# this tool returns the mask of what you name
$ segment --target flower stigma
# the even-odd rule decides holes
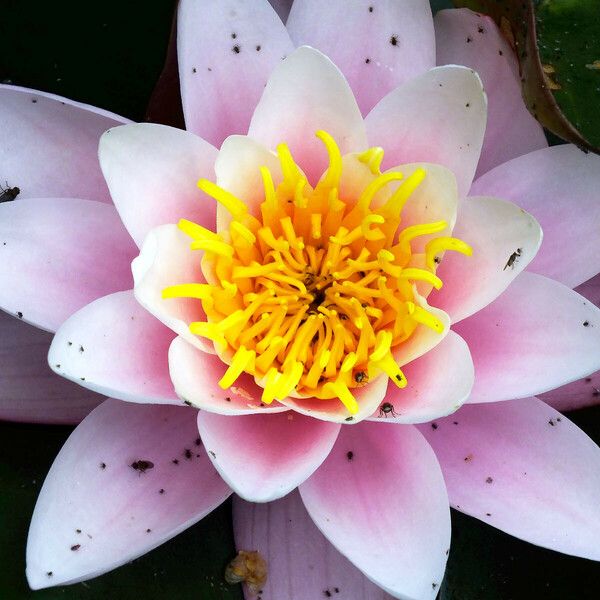
[[[298,398],[338,399],[352,415],[360,410],[354,391],[384,373],[401,389],[408,383],[392,352],[408,340],[420,324],[442,334],[445,326],[428,308],[417,286],[439,289],[443,284],[436,272],[441,253],[449,249],[471,256],[472,248],[460,239],[436,235],[449,228],[446,220],[400,227],[403,208],[428,174],[424,168],[418,168],[406,177],[397,170],[380,173],[383,150],[377,146],[355,156],[373,177],[359,192],[340,196],[342,169],[347,163],[333,138],[325,131],[316,132],[330,156],[328,168],[315,188],[311,187],[284,143],[276,147],[283,179],[276,185],[268,167],[260,167],[265,192],[258,215],[253,215],[243,201],[209,180],[201,179],[197,185],[225,208],[232,217],[227,229],[217,234],[191,221],[181,220],[178,227],[192,239],[191,251],[202,250],[201,269],[208,284],[186,283],[163,289],[163,298],[191,297],[199,300],[208,320],[190,323],[190,332],[213,341],[217,353],[229,366],[218,385],[227,390],[243,372],[250,373],[263,388],[262,401],[267,404],[292,396]],[[412,241],[422,236],[429,236],[423,253],[413,254]]]

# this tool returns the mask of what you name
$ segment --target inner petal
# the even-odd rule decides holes
[[[383,150],[375,147],[357,156],[362,172],[353,178],[342,172],[354,163],[341,155],[335,140],[323,130],[316,133],[329,153],[329,167],[315,188],[311,187],[284,143],[276,148],[282,177],[276,186],[270,169],[264,166],[260,168],[263,187],[259,214],[251,215],[246,204],[229,191],[209,181],[200,179],[198,186],[232,215],[228,227],[217,234],[185,219],[178,226],[192,239],[190,251],[203,250],[201,267],[208,284],[184,283],[164,289],[163,297],[190,297],[200,301],[208,320],[189,324],[191,333],[211,340],[219,356],[230,366],[219,383],[226,390],[243,372],[250,373],[264,389],[262,401],[268,403],[290,397],[341,401],[352,415],[359,409],[354,391],[385,373],[400,389],[408,384],[393,354],[423,325],[443,336],[446,325],[428,307],[420,293],[443,286],[435,271],[446,249],[471,255],[471,248],[463,241],[448,236],[448,221],[442,220],[402,226],[402,209],[428,176],[426,168],[416,168],[406,175],[399,171],[380,172]],[[365,178],[365,166],[372,176]]]

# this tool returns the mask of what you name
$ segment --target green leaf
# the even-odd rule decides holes
[[[600,103],[600,0],[505,0],[501,2],[494,0],[455,0],[455,6],[467,7],[492,16],[515,48],[520,67],[524,98],[529,109],[542,125],[560,137],[585,149],[600,153],[600,121],[597,116],[597,110]]]
[[[225,566],[235,554],[231,524],[231,509],[229,501],[190,529],[146,555],[112,572],[87,582],[32,592],[28,587],[25,577],[25,551],[28,527],[38,493],[52,461],[71,431],[68,427],[42,426],[0,423],[0,566],[0,597],[4,600],[77,600],[104,600],[108,598],[157,600],[194,598],[200,600],[242,600],[241,587],[227,585],[223,578]]]

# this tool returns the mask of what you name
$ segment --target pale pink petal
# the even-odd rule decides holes
[[[469,346],[475,366],[475,384],[469,402],[493,402],[515,398],[521,398],[546,391],[576,380],[600,369],[600,310],[589,301],[560,283],[533,273],[525,272],[519,275],[511,285],[499,298],[475,315],[455,325],[454,330],[462,336]]]
[[[435,598],[443,576],[450,542],[450,520],[446,490],[441,472],[433,452],[416,428],[409,425],[389,427],[374,423],[364,423],[354,427],[344,427],[331,453],[318,471],[300,487],[300,494],[313,521],[330,542],[372,581],[396,598]]]
[[[74,424],[79,422],[102,401],[102,397],[70,383],[52,373],[48,366],[47,359],[48,348],[52,339],[51,334],[30,326],[0,311],[0,420],[24,422],[62,424]]]
[[[260,412],[281,412],[289,410],[277,402],[267,405],[261,402],[263,389],[256,384],[253,377],[244,372],[231,387],[224,390],[218,384],[228,367],[218,356],[204,352],[193,346],[180,336],[173,340],[169,350],[169,361],[170,375],[177,394],[182,401],[198,408],[222,415],[245,415]]]
[[[595,406],[600,404],[600,370],[586,377],[539,395],[540,399],[557,410],[563,412]]]
[[[198,412],[198,427],[206,450],[219,474],[239,496],[249,501],[266,502],[283,497],[307,479],[321,464],[326,458],[334,444],[340,430],[340,424],[329,423],[291,412],[263,415],[227,416],[202,411]]]
[[[555,389],[540,395],[540,399],[558,410],[563,411],[573,410],[590,406],[600,404],[600,370],[589,376],[561,387]],[[600,306],[600,275],[596,275],[595,277],[576,288],[577,292],[589,300],[597,306]]]
[[[430,303],[446,311],[455,323],[475,313],[499,296],[525,267],[534,259],[542,240],[542,231],[536,220],[529,214],[514,204],[491,197],[472,197],[461,204],[458,220],[452,235],[469,244],[473,249],[473,255],[469,257],[453,252],[446,252],[437,273],[444,283],[442,289],[433,291],[428,299]]]
[[[420,427],[435,451],[442,467],[452,506],[514,536],[535,544],[572,555],[600,560],[600,448],[584,433],[568,419],[536,398],[526,398],[497,404],[465,406],[454,416]]]
[[[240,0],[182,0],[179,5],[178,20],[178,52],[182,99],[187,129],[217,146],[230,134],[245,134],[253,112],[271,72],[284,57],[294,49],[286,30],[276,13],[266,0],[254,0],[251,4]]]
[[[275,186],[282,181],[282,177],[280,163],[275,153],[269,150],[249,137],[235,135],[229,137],[224,141],[215,164],[215,171],[217,184],[240,199],[247,205],[249,214],[261,218],[260,205],[265,199],[264,187],[260,168],[264,166],[269,169]],[[227,229],[231,220],[231,215],[221,204],[217,203],[217,232]]]
[[[341,598],[345,600],[391,600],[391,596],[372,583],[349,561],[332,546],[312,522],[296,491],[279,500],[264,504],[249,503],[234,496],[233,506],[233,522],[236,546],[240,550],[257,550],[266,559],[269,570],[268,577],[260,595],[263,600],[301,600],[326,598],[329,591],[331,598]],[[245,597],[249,600],[256,600],[256,595],[245,589]]]
[[[480,154],[486,123],[486,100],[481,81],[473,70],[458,66],[446,66],[433,69],[388,94],[374,107],[365,120],[370,145],[380,146],[385,150],[384,167],[398,164],[421,161],[440,164],[453,171],[456,177],[460,197],[465,196],[470,188]]]
[[[382,374],[362,387],[352,389],[352,393],[356,399],[359,407],[357,414],[351,415],[347,409],[338,398],[326,400],[314,398],[298,398],[288,397],[282,400],[281,403],[299,413],[321,420],[336,423],[347,423],[356,424],[372,415],[385,396],[389,380],[386,375]]]
[[[167,354],[169,346],[174,336],[173,332],[162,324],[136,301],[132,291],[124,291],[100,298],[75,313],[57,331],[49,351],[48,360],[51,368],[58,374],[96,392],[122,400],[133,402],[171,404],[181,404],[175,393],[169,374]]]
[[[492,19],[466,9],[438,11],[434,19],[436,37],[437,65],[458,64],[473,68],[481,77],[488,100],[488,118],[485,136],[477,173],[481,174],[515,157],[548,146],[542,127],[528,111],[521,95],[521,85],[515,53]]]
[[[143,123],[114,128],[106,132],[100,140],[99,155],[100,163],[114,202],[127,229],[140,247],[148,232],[155,227],[169,223],[177,223],[182,217],[214,230],[215,222],[215,202],[196,187],[200,178],[214,179],[214,163],[218,151],[207,142],[190,133],[162,125]]]
[[[29,533],[27,551],[27,575],[30,587],[35,589],[89,579],[122,565],[147,552],[194,524],[226,499],[231,491],[214,470],[200,445],[196,425],[196,410],[165,406],[143,406],[109,399],[86,418],[69,438],[53,464],[38,498]],[[152,464],[145,471],[134,468],[140,461]]]
[[[418,359],[404,366],[403,371],[408,383],[407,388],[399,389],[394,385],[390,385],[382,404],[391,405],[392,411],[386,406],[387,412],[380,406],[369,420],[405,424],[426,422],[438,417],[454,413],[467,399],[473,386],[474,378],[474,368],[468,347],[462,338],[451,330],[446,337],[434,348]]]
[[[130,262],[135,255],[135,246],[125,230],[114,207],[95,201],[63,198],[18,200],[0,205],[0,306],[8,312],[43,329],[54,331],[70,315],[96,298],[118,290],[131,288]]]
[[[19,87],[0,85],[0,109],[2,128],[0,143],[1,184],[20,188],[19,198],[58,197],[78,197],[110,203],[110,196],[99,167],[97,155],[98,141],[104,131],[114,126],[129,122],[129,120],[104,110],[76,102],[54,95]]]
[[[342,71],[350,83],[363,114],[367,113],[383,96],[402,84],[435,66],[435,43],[430,4],[427,0],[406,0],[399,2],[368,3],[361,0],[330,0],[324,4],[321,0],[295,0],[286,25],[295,44],[313,46],[328,55]],[[339,34],[343,26],[343,35]]]
[[[591,153],[587,154],[572,145],[562,145],[539,150],[512,160],[494,169],[477,180],[470,191],[474,195],[491,195],[511,200],[532,214],[539,222],[544,233],[544,242],[529,269],[557,280],[571,287],[575,287],[600,272],[600,205],[597,192],[600,186],[600,157]]]
[[[275,68],[268,82],[261,99],[253,115],[248,135],[269,148],[274,149],[281,141],[288,144],[294,158],[307,175],[310,183],[316,183],[328,165],[327,154],[321,141],[315,137],[315,131],[324,130],[334,137],[342,154],[366,149],[365,128],[361,114],[347,81],[335,65],[324,55],[315,49],[305,46],[296,50]]]
[[[165,325],[197,347],[206,351],[214,351],[212,344],[190,333],[188,325],[192,322],[206,319],[200,300],[184,298],[162,299],[162,289],[174,285],[192,283],[206,283],[205,279],[200,267],[202,252],[190,250],[191,239],[178,229],[177,225],[163,225],[153,230],[147,235],[138,257],[136,257],[131,266],[135,283],[134,294],[139,303]]]

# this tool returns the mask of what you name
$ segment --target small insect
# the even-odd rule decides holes
[[[144,460],[138,460],[136,461],[135,461],[130,465],[132,468],[140,473],[144,473],[148,470],[153,468],[155,464],[150,461]]]
[[[394,407],[391,403],[387,402],[385,402],[380,406],[379,415],[380,419],[382,417],[387,418],[388,414],[391,414],[392,418],[397,416],[397,414],[395,411]]]
[[[250,551],[240,550],[237,555],[227,566],[225,572],[225,581],[230,584],[245,583],[251,593],[256,594],[262,589],[267,579],[267,564],[265,560],[258,551]]]
[[[5,188],[0,185],[0,203],[11,201],[15,200],[20,193],[20,189],[17,187],[10,187],[8,183],[9,182],[5,182],[6,188]]]
[[[354,374],[354,379],[357,384],[362,384],[360,383],[366,382],[367,377],[367,373],[363,371],[359,371]]]
[[[517,248],[516,251],[511,254],[503,270],[505,270],[508,268],[514,269],[514,265],[516,262],[518,258],[522,256],[522,248]]]

